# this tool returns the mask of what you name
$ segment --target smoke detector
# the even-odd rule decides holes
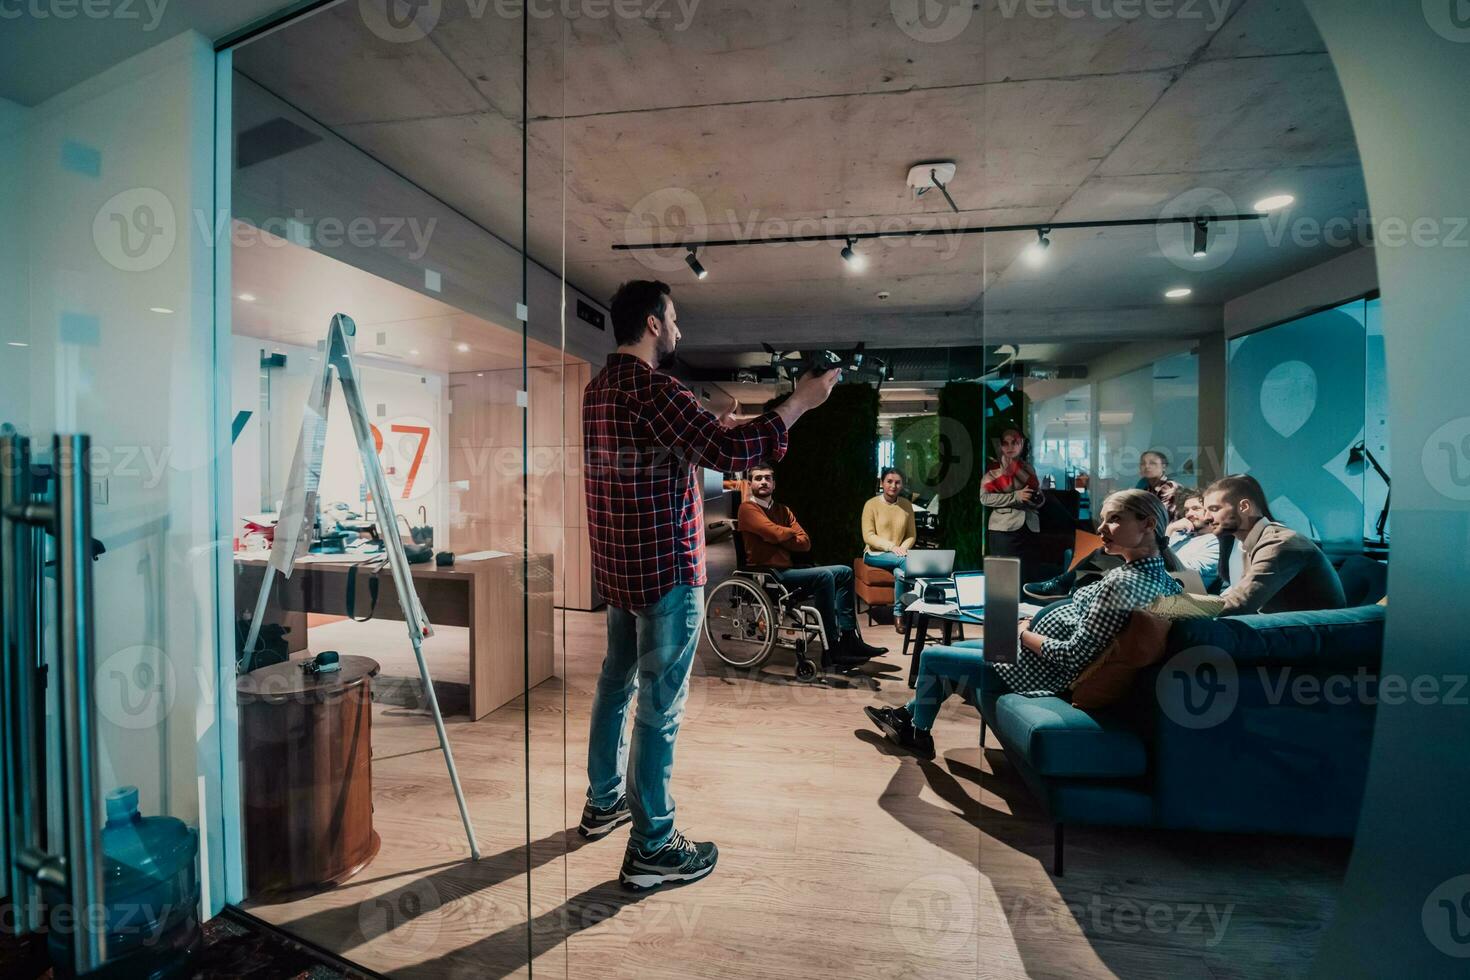
[[[913,189],[920,194],[936,186],[935,180],[936,176],[939,184],[948,185],[956,173],[956,164],[952,161],[937,161],[917,164],[910,169],[907,178],[907,186]]]

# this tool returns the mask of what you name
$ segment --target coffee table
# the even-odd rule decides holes
[[[919,658],[926,641],[929,627],[936,620],[940,622],[943,643],[948,644],[954,642],[954,629],[957,624],[962,629],[960,638],[964,640],[963,629],[966,625],[980,628],[983,637],[983,620],[963,611],[954,603],[926,603],[921,601],[912,603],[906,608],[904,614],[913,617],[910,622],[909,633],[918,632],[912,639],[913,645],[910,654],[912,658],[907,684],[911,689],[916,687]],[[909,644],[909,635],[906,634],[905,644],[906,651]]]

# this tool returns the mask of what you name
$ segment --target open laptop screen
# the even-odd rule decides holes
[[[955,573],[954,580],[956,586],[958,606],[962,609],[971,611],[982,610],[985,603],[985,577],[983,573],[977,572]]]

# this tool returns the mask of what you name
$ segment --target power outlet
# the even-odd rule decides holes
[[[91,497],[93,505],[106,505],[108,502],[108,480],[104,477],[98,477],[91,480]]]

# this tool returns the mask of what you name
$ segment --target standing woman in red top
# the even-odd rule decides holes
[[[1022,581],[1028,581],[1040,532],[1039,510],[1044,498],[1038,479],[1029,462],[1029,441],[1019,429],[1011,427],[1003,431],[998,442],[999,458],[986,473],[982,485],[981,504],[990,509],[988,524],[988,555],[1019,558],[1022,563]]]

